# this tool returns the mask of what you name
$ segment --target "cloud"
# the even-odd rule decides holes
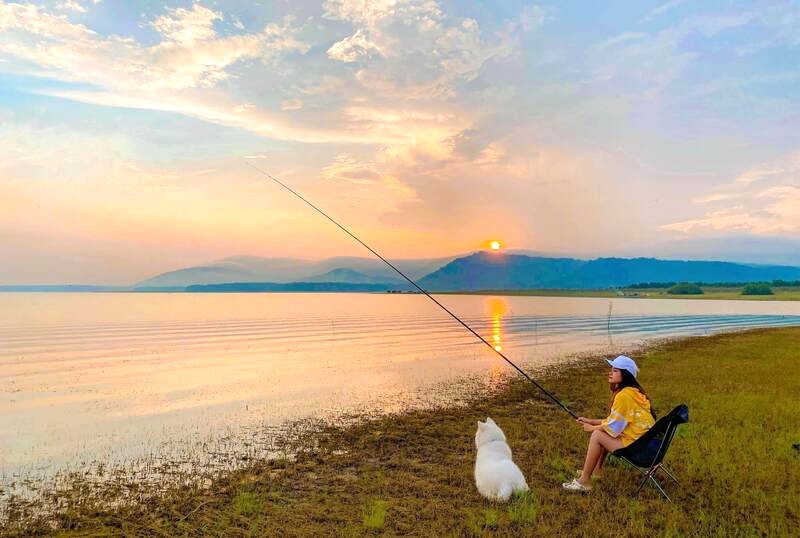
[[[641,22],[646,22],[661,16],[668,12],[673,10],[686,2],[686,0],[671,0],[667,2],[659,5],[651,10],[648,14]]]
[[[332,59],[344,62],[354,62],[360,59],[369,57],[372,53],[386,58],[386,54],[380,46],[372,41],[366,35],[363,29],[359,29],[356,33],[344,39],[333,44],[327,51],[327,55]]]
[[[547,19],[547,13],[545,9],[540,6],[533,4],[524,7],[517,21],[521,28],[525,32],[531,32],[541,27]]]
[[[774,161],[756,166],[750,169],[736,177],[735,183],[747,185],[757,182],[763,182],[767,180],[787,181],[796,180],[800,180],[800,151],[796,151]]]
[[[760,235],[774,235],[800,232],[800,149],[781,157],[754,167],[737,176],[730,184],[724,187],[729,191],[716,193],[696,199],[696,203],[719,202],[732,199],[737,199],[737,204],[731,207],[713,210],[698,218],[662,225],[662,229],[688,234],[730,231],[747,232]]]
[[[446,121],[437,121],[442,115],[429,116],[427,120],[412,115],[402,116],[371,114],[357,108],[347,109],[341,113],[342,122],[331,127],[321,126],[308,127],[262,109],[251,109],[246,105],[233,105],[222,99],[217,103],[206,98],[193,98],[187,95],[177,96],[163,92],[140,94],[133,92],[117,92],[38,90],[37,94],[104,106],[180,113],[184,115],[223,125],[237,127],[264,137],[310,143],[349,143],[371,145],[387,145],[421,143],[433,143],[456,133],[459,127],[465,125],[466,119],[454,117]]]
[[[410,107],[400,116],[383,104],[363,105],[371,100],[384,101],[391,97],[368,90],[343,94],[355,84],[375,87],[385,83],[397,92],[397,79],[379,80],[381,68],[364,65],[354,74],[321,76],[317,91],[311,86],[297,89],[296,83],[288,83],[307,98],[328,99],[332,92],[343,92],[341,104],[316,116],[283,117],[280,113],[304,109],[307,99],[285,98],[272,105],[232,98],[219,84],[232,79],[232,67],[240,68],[239,77],[247,76],[249,84],[260,84],[261,71],[257,67],[271,61],[276,68],[284,55],[308,53],[310,45],[301,40],[290,16],[280,24],[267,24],[261,32],[220,37],[214,29],[214,24],[226,20],[223,14],[198,5],[168,10],[149,24],[161,35],[161,41],[147,46],[129,37],[103,36],[82,25],[33,5],[0,4],[0,52],[33,66],[39,76],[74,83],[90,84],[92,88],[35,89],[35,93],[109,107],[137,108],[180,113],[207,121],[241,128],[261,136],[312,143],[406,144],[415,141],[423,143],[452,136],[465,126],[467,119],[458,117],[455,110],[424,118],[430,108],[425,102]],[[437,50],[453,52],[446,57],[433,53],[441,72],[460,72],[478,67],[455,52],[462,47],[478,49],[476,25],[466,19],[454,27],[445,25],[429,34],[429,42],[437,41]],[[435,3],[390,6],[378,3],[367,8],[365,15],[345,2],[332,7],[331,16],[347,16],[368,24],[389,20],[404,25],[395,18],[417,13],[424,16],[413,25],[426,28],[442,15]],[[433,82],[423,82],[452,91],[447,78],[436,75]],[[415,66],[408,65],[407,76],[414,79]],[[256,65],[242,66],[246,60],[256,60]],[[347,101],[362,103],[351,107]],[[421,92],[420,99],[431,97]],[[402,61],[414,63],[408,56]]]
[[[688,234],[696,231],[707,230],[719,231],[723,230],[746,231],[753,231],[755,222],[749,213],[741,206],[733,206],[735,207],[718,210],[707,213],[703,218],[695,219],[663,225],[662,229],[680,232]]]
[[[239,113],[245,113],[252,110],[256,108],[256,104],[252,103],[247,102],[249,103],[245,103],[238,105],[237,105],[233,108],[234,112]]]
[[[760,7],[756,14],[757,19],[764,29],[768,39],[754,44],[758,49],[784,44],[794,47],[800,46],[800,13],[795,2],[779,2],[769,5]]]
[[[414,21],[416,25],[426,28],[435,26],[445,16],[435,0],[326,0],[323,5],[325,17],[335,20],[349,21],[373,28],[388,20],[392,21],[403,19]]]
[[[82,13],[84,13],[87,11],[86,8],[79,3],[74,0],[67,0],[58,4],[58,8],[64,10],[70,10]]]
[[[180,8],[156,19],[152,25],[162,36],[162,41],[152,46],[145,46],[130,38],[115,36],[103,37],[83,25],[70,22],[65,16],[54,15],[33,4],[0,4],[0,52],[36,66],[42,76],[70,82],[88,83],[109,90],[124,90],[139,93],[158,90],[180,90],[212,86],[230,77],[227,68],[244,59],[260,59],[265,61],[279,54],[308,51],[308,46],[295,38],[296,31],[287,20],[283,25],[269,24],[261,33],[218,37],[212,26],[214,21],[223,19],[221,15],[197,5],[190,10]]]
[[[285,100],[281,102],[281,110],[285,111],[292,110],[298,110],[303,108],[303,101],[299,99],[288,99],[290,100]]]
[[[655,32],[625,31],[590,49],[596,63],[590,68],[597,80],[618,82],[651,101],[660,96],[668,86],[679,79],[703,54],[695,48],[686,46],[686,40],[695,35],[700,35],[709,38],[746,26],[756,21],[756,14],[755,10],[733,13],[698,14],[687,17],[672,25]],[[682,2],[671,2],[661,7],[664,12]]]
[[[471,18],[451,19],[443,11],[437,2],[430,0],[370,1],[354,0],[327,0],[324,5],[324,16],[330,19],[349,22],[353,28],[353,33],[335,42],[326,53],[333,60],[357,65],[356,79],[366,89],[391,97],[410,99],[452,98],[458,84],[474,79],[485,62],[491,58],[509,54],[512,47],[510,40],[502,36],[490,41],[482,39],[478,22]],[[534,7],[523,11],[519,24],[528,29],[536,28],[543,20],[543,13]]]
[[[606,47],[619,44],[640,41],[649,37],[649,34],[642,32],[624,32],[606,40],[602,46]]]
[[[707,213],[704,217],[670,224],[662,226],[663,229],[689,234],[703,231],[728,232],[732,231],[745,232],[762,235],[793,234],[800,232],[800,187],[782,186],[761,191],[755,196],[759,201],[764,202],[761,207],[755,206],[746,207],[740,205]]]
[[[704,204],[722,201],[737,198],[743,195],[740,193],[716,193],[709,195],[695,198],[691,199],[693,204]]]
[[[357,206],[362,219],[366,214],[388,229],[409,229],[427,231],[429,243],[447,245],[443,250],[455,252],[477,248],[476,237],[499,236],[510,244],[559,251],[568,243],[572,249],[597,249],[620,238],[635,216],[631,210],[624,223],[616,214],[621,195],[603,172],[596,167],[592,155],[578,154],[563,148],[535,146],[530,143],[530,133],[515,131],[499,139],[485,138],[468,130],[438,143],[397,145],[383,148],[372,154],[341,153],[325,168],[324,179],[339,184],[339,198],[355,186],[366,196]],[[390,194],[389,198],[380,199],[380,211],[373,211],[372,198],[366,197],[369,192]],[[354,211],[343,199],[336,211]],[[392,190],[401,186],[407,191],[406,197]],[[325,194],[326,200],[337,195],[331,186],[331,194]],[[466,139],[471,147],[465,152]]]
[[[186,45],[190,45],[198,41],[210,40],[216,37],[216,33],[213,28],[214,21],[223,19],[221,14],[196,4],[190,9],[180,8],[169,10],[168,14],[159,17],[151,23],[151,26],[167,40]]]

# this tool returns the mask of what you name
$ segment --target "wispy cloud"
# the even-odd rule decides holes
[[[800,149],[775,160],[755,166],[736,177],[735,182],[746,185],[767,180],[786,181],[800,181]]]
[[[702,217],[663,225],[663,229],[688,234],[701,233],[705,231],[743,231],[754,234],[769,235],[800,232],[800,151],[795,151],[775,160],[761,164],[739,175],[729,184],[724,187],[729,192],[720,192],[696,199],[696,203],[720,202],[735,199],[736,205],[707,212]],[[730,193],[733,188],[738,190]]]
[[[743,196],[743,193],[717,193],[709,195],[695,198],[691,199],[693,204],[705,204],[733,199]]]
[[[309,46],[294,38],[295,30],[287,20],[283,25],[269,24],[260,33],[219,37],[213,29],[212,22],[222,16],[196,4],[192,10],[178,9],[155,20],[153,25],[165,39],[154,46],[145,46],[131,38],[116,36],[103,37],[81,24],[71,22],[66,17],[52,14],[34,4],[0,4],[0,53],[31,63],[49,78],[92,84],[110,91],[144,92],[159,90],[179,90],[212,86],[230,76],[226,69],[242,59],[253,58],[267,60],[273,56],[289,52],[305,52]]]
[[[730,14],[694,15],[653,33],[627,31],[612,37],[596,48],[597,53],[602,56],[594,69],[600,79],[607,80],[624,78],[638,90],[651,100],[657,97],[672,83],[676,80],[694,63],[700,58],[700,53],[683,46],[688,37],[696,34],[713,37],[725,32],[744,26],[754,19],[755,12],[739,12]]]
[[[298,110],[303,108],[303,101],[300,99],[289,99],[281,102],[281,110],[285,111],[290,110]]]
[[[67,0],[58,4],[58,8],[64,10],[70,10],[82,13],[84,13],[87,11],[85,7],[78,2],[74,0]]]
[[[671,11],[686,3],[686,0],[671,0],[661,4],[651,10],[643,20],[643,22],[649,21],[656,18],[666,14]]]

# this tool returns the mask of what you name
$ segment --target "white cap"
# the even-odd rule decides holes
[[[639,370],[638,367],[633,359],[625,355],[621,355],[612,360],[605,359],[609,365],[615,368],[622,370],[626,370],[632,374],[636,379]]]

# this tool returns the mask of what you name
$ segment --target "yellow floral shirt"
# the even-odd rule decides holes
[[[601,426],[608,434],[620,440],[623,446],[627,446],[644,434],[655,423],[650,411],[650,401],[637,388],[627,387],[618,392],[615,396],[611,411],[608,417],[602,421]]]

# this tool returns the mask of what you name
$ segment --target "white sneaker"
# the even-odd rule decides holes
[[[591,486],[586,486],[582,484],[575,478],[572,482],[562,483],[562,488],[569,491],[586,492],[591,491]]]

